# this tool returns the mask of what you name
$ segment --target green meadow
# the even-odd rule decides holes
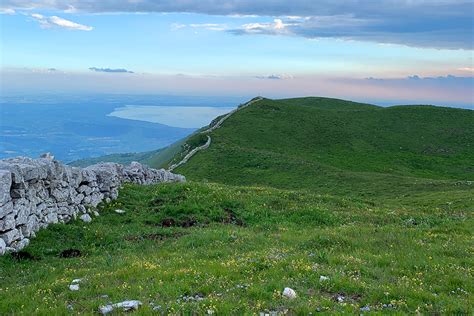
[[[258,315],[262,312],[275,315],[344,314],[448,314],[471,315],[474,311],[473,253],[474,199],[474,111],[428,106],[403,106],[384,108],[334,99],[303,98],[280,100],[265,99],[235,113],[219,128],[211,132],[212,144],[174,172],[187,176],[188,183],[144,186],[124,185],[116,201],[98,206],[99,215],[90,224],[78,220],[42,229],[22,253],[0,257],[0,315],[26,315],[97,314],[100,306],[127,300],[139,300],[144,304],[133,314],[196,315]],[[166,166],[177,161],[193,148],[205,142],[207,137],[197,133],[175,146],[143,156],[152,167]],[[293,300],[283,297],[282,292],[288,286],[298,294]],[[81,278],[79,291],[68,290],[72,280]]]

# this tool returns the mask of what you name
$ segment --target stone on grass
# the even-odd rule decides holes
[[[115,308],[121,308],[125,311],[136,310],[142,305],[142,302],[137,300],[129,300],[125,301],[111,305]]]
[[[99,307],[99,313],[103,315],[107,314],[113,311],[113,306],[111,305],[107,305]]]
[[[99,212],[95,211],[93,213],[95,217],[96,215],[96,217],[100,216]]]
[[[319,280],[321,281],[319,282],[327,281],[331,278],[328,278],[330,277],[324,276],[321,275]]]
[[[73,291],[78,291],[79,289],[79,284],[70,284],[69,287],[70,290]]]
[[[120,209],[116,209],[115,212],[119,214],[124,214],[125,212],[125,211]]]
[[[111,304],[99,307],[99,312],[102,314],[106,314],[112,312],[115,308],[119,309],[120,308],[125,312],[129,311],[136,310],[142,305],[142,302],[137,300],[126,300],[128,301],[118,302],[120,303]]]
[[[370,310],[370,306],[368,305],[365,306],[360,308],[360,312],[361,311],[369,312]]]
[[[286,313],[275,311],[267,311],[263,312],[261,312],[260,311],[259,316],[276,316],[283,315]]]
[[[84,214],[80,216],[80,218],[83,222],[88,223],[92,221],[92,219],[89,214]]]
[[[283,291],[282,296],[283,294],[283,297],[290,299],[295,299],[297,296],[296,292],[292,289],[288,287],[286,287]]]
[[[341,303],[344,302],[345,298],[345,296],[341,294],[337,294],[334,298],[337,302]]]

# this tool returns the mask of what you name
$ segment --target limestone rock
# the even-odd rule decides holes
[[[79,284],[71,284],[70,286],[69,284],[69,289],[72,291],[78,291],[79,289]]]
[[[54,156],[50,153],[48,152],[43,154],[42,155],[41,153],[40,158],[42,158],[52,161],[54,160]]]
[[[8,246],[14,242],[14,241],[19,240],[23,237],[22,236],[19,230],[15,229],[12,229],[12,230],[5,232],[2,234],[0,234],[0,237],[6,244]]]
[[[99,313],[103,315],[105,315],[113,311],[113,309],[114,309],[112,305],[107,305],[99,307]]]
[[[297,296],[296,292],[292,289],[288,287],[286,287],[283,291],[282,296],[289,299],[295,299]]]
[[[11,202],[8,202],[2,206],[0,206],[0,222],[4,216],[8,214],[13,213],[13,202],[9,201]]]
[[[142,302],[137,300],[127,300],[129,301],[125,301],[111,305],[115,308],[122,308],[124,312],[125,311],[135,310],[139,308],[142,304]]]
[[[16,250],[14,251],[20,251],[29,245],[30,241],[28,238],[24,238],[11,244],[10,246]]]
[[[4,240],[2,239],[0,239],[0,255],[4,255],[6,251],[6,244]]]
[[[360,308],[361,313],[362,312],[369,312],[371,310],[369,305],[367,305]]]
[[[7,215],[1,220],[0,221],[0,231],[5,231],[14,228],[16,223],[14,214],[12,213]]]
[[[103,314],[103,315],[107,314],[111,312],[116,308],[120,308],[125,312],[133,310],[137,310],[142,304],[142,302],[137,300],[132,300],[128,301],[124,301],[119,303],[111,304],[99,307],[99,313]]]
[[[80,216],[80,218],[83,222],[88,223],[92,221],[92,219],[90,215],[88,214],[84,214]]]
[[[31,238],[35,236],[35,232],[53,223],[64,223],[78,217],[89,223],[92,219],[88,212],[89,207],[95,207],[104,200],[108,203],[117,198],[119,190],[123,183],[151,184],[163,182],[180,182],[185,181],[184,177],[162,169],[158,170],[150,168],[137,162],[133,162],[128,166],[124,166],[114,163],[103,163],[87,167],[82,169],[65,165],[57,160],[49,153],[45,153],[38,159],[19,157],[0,160],[0,256],[7,249],[14,251],[26,246]],[[95,216],[99,215],[94,211]]]
[[[10,190],[12,185],[12,177],[11,172],[10,172],[6,170],[0,170],[0,208],[11,200],[10,194]],[[0,210],[0,216],[2,212]]]

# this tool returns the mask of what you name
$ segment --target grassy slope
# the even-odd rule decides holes
[[[90,224],[75,221],[66,225],[53,225],[41,231],[26,249],[36,259],[18,261],[9,255],[0,258],[0,314],[68,314],[67,305],[71,303],[76,313],[91,314],[108,301],[118,302],[127,299],[139,299],[145,304],[136,314],[151,314],[151,302],[162,306],[164,314],[206,313],[209,309],[221,314],[250,314],[265,311],[286,311],[290,314],[307,314],[318,310],[336,313],[358,313],[361,307],[369,305],[372,311],[407,313],[419,312],[433,314],[473,314],[473,284],[472,234],[474,203],[473,187],[466,182],[473,179],[473,113],[468,111],[428,107],[396,107],[387,109],[329,99],[307,98],[298,100],[264,101],[238,112],[211,134],[213,142],[210,148],[197,154],[188,164],[178,170],[193,180],[207,180],[228,184],[210,184],[205,181],[155,186],[125,186],[118,201],[100,207],[100,216]],[[60,259],[57,254],[68,248],[78,248],[84,255],[78,258]],[[293,301],[286,300],[279,294],[286,285],[296,290],[299,297]],[[180,151],[181,143],[170,148],[165,158],[154,157],[157,164],[162,164]],[[69,292],[68,286],[74,278],[84,278],[79,292]],[[201,295],[204,299],[198,302],[183,302],[182,295]],[[184,141],[192,145],[201,142],[197,133]],[[336,293],[347,297],[343,303],[335,302]],[[125,215],[113,212],[116,207],[126,210]],[[320,275],[329,276],[329,281],[319,282]],[[174,227],[163,227],[162,223],[173,223]],[[382,304],[393,304],[391,309]]]
[[[191,179],[242,185],[266,185],[283,188],[316,190],[317,192],[341,195],[352,195],[375,198],[381,200],[405,198],[422,191],[430,192],[473,189],[465,181],[459,182],[453,180],[474,180],[474,111],[425,106],[409,106],[385,108],[325,98],[305,98],[275,101],[271,100],[262,101],[236,113],[220,128],[212,133],[213,143],[209,149],[199,153],[187,164],[176,170]]]
[[[427,207],[416,210],[374,207],[362,201],[301,192],[265,188],[231,187],[214,184],[182,184],[141,187],[128,185],[121,193],[119,200],[100,209],[101,216],[88,225],[78,221],[65,225],[54,225],[40,232],[27,249],[37,259],[16,261],[10,256],[0,258],[1,275],[0,284],[0,314],[68,314],[67,305],[72,305],[75,313],[91,314],[108,301],[116,302],[128,299],[139,299],[145,304],[137,314],[152,313],[149,301],[161,306],[164,313],[183,314],[194,313],[205,314],[209,309],[221,314],[252,314],[267,310],[303,314],[318,310],[335,312],[358,313],[360,307],[369,305],[371,310],[434,313],[472,313],[472,267],[474,263],[468,248],[472,246],[471,229],[474,223],[471,213],[446,205],[442,208]],[[66,259],[57,257],[60,252],[71,247],[83,251],[83,257]],[[160,222],[173,218],[176,224],[196,222],[192,228],[173,227],[162,228]],[[298,292],[297,300],[289,301],[279,295],[286,285]],[[79,292],[68,291],[68,286],[74,278],[83,278]],[[183,302],[180,297],[200,294],[204,299],[198,302]],[[337,293],[347,298],[342,304],[333,300]],[[113,210],[118,207],[126,210],[126,214],[116,214]],[[319,281],[321,275],[329,277],[328,281]],[[393,308],[384,308],[382,304],[392,304]]]

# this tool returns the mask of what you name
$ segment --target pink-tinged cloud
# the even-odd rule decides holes
[[[10,69],[3,70],[0,74],[4,79],[0,90],[7,94],[20,93],[24,91],[40,92],[93,93],[125,93],[197,95],[216,96],[220,95],[235,96],[250,96],[261,95],[275,98],[297,96],[324,96],[363,101],[369,102],[400,103],[432,104],[453,106],[460,105],[471,108],[474,104],[474,77],[459,77],[451,76],[427,78],[421,78],[417,76],[397,79],[361,79],[329,78],[314,76],[299,76],[291,77],[287,80],[261,80],[266,76],[208,76],[162,75],[123,73],[118,75],[97,73],[67,73],[60,71],[38,71]]]

